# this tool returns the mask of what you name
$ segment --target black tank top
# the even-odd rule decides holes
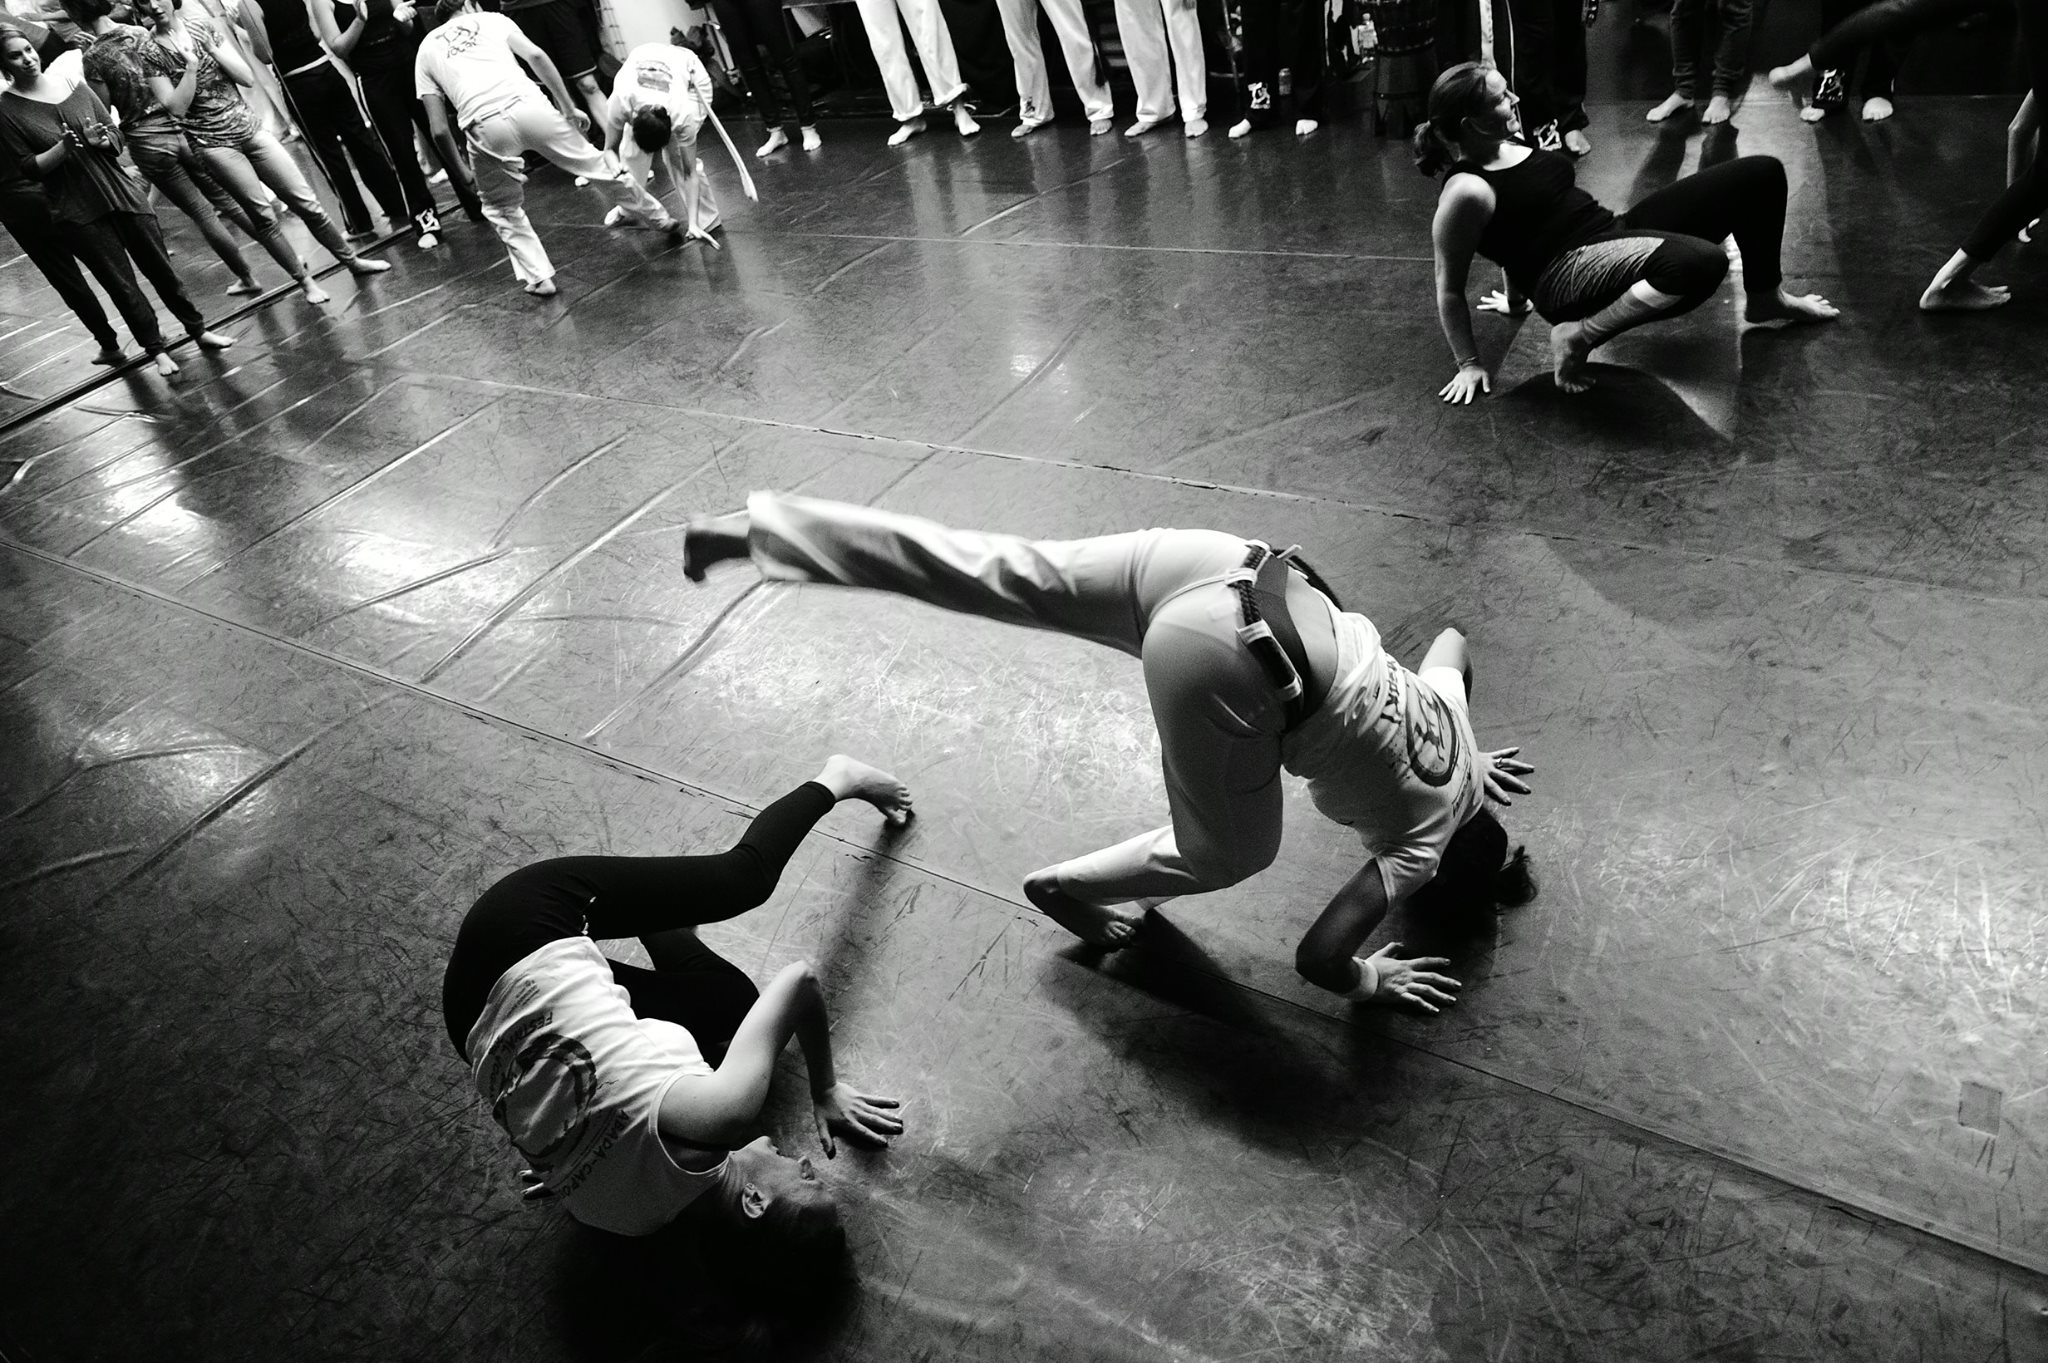
[[[324,58],[325,52],[309,20],[304,0],[258,0],[272,50],[272,64],[280,75],[296,71]],[[354,18],[352,5],[346,8],[338,5],[334,7],[344,29]]]
[[[1564,252],[1601,238],[1614,227],[1617,218],[1591,195],[1576,186],[1573,160],[1560,153],[1537,149],[1513,167],[1490,170],[1470,161],[1460,161],[1452,170],[1477,175],[1493,188],[1497,207],[1478,244],[1479,253],[1502,267],[1518,290],[1528,295],[1546,268]]]

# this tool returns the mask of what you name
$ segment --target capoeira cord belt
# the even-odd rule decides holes
[[[1301,639],[1287,606],[1286,594],[1291,558],[1299,552],[1299,545],[1277,552],[1262,542],[1252,541],[1243,567],[1255,575],[1237,578],[1231,583],[1239,598],[1243,622],[1237,632],[1240,640],[1263,667],[1276,689],[1286,700],[1286,730],[1291,731],[1322,705],[1333,679],[1325,677],[1312,695],[1307,686],[1315,681]]]

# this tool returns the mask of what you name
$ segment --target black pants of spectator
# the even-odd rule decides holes
[[[1754,0],[1673,0],[1670,18],[1674,92],[1688,99],[1698,98],[1698,58],[1707,22],[1716,26],[1712,50],[1710,94],[1738,100],[1747,90],[1750,78],[1749,59]]]
[[[1897,39],[1956,22],[1975,13],[2001,7],[2010,0],[1879,0],[1820,37],[1808,51],[1816,70],[1838,67],[1857,51],[1885,38]],[[2048,206],[2048,159],[2037,156],[2029,170],[2004,191],[1979,221],[1961,248],[1976,261],[1990,259]],[[2031,91],[2038,107],[2048,107],[2048,0],[2016,0],[2018,27]]]
[[[1244,0],[1241,10],[1242,62],[1239,72],[1242,117],[1258,130],[1279,121],[1320,117],[1326,62],[1324,0]]]
[[[404,224],[410,218],[405,197],[391,163],[374,131],[367,124],[344,77],[330,64],[323,61],[301,71],[283,75],[281,84],[292,107],[292,115],[327,177],[341,207],[344,231],[352,235],[374,230],[370,214],[356,186],[357,174],[393,225]],[[423,191],[425,184],[414,159],[413,169]]]
[[[87,224],[64,223],[77,254],[105,287],[139,344],[151,355],[162,352],[166,345],[154,311],[136,283],[135,270],[147,278],[164,304],[191,335],[205,331],[205,319],[186,293],[165,252],[157,220],[153,214],[114,212]]]
[[[1495,9],[1504,12],[1512,36],[1509,62],[1501,68],[1520,101],[1524,127],[1541,142],[1555,142],[1542,136],[1546,129],[1557,135],[1587,127],[1587,117],[1583,106],[1587,80],[1586,40],[1582,0],[1506,0]],[[1501,46],[1499,22],[1496,18],[1496,50]]]
[[[0,221],[28,259],[40,270],[57,294],[79,319],[103,350],[118,349],[118,339],[99,300],[85,280],[73,251],[73,238],[68,227],[57,222],[43,193],[0,196]]]
[[[809,781],[764,809],[733,848],[718,854],[663,857],[578,856],[547,860],[516,870],[486,891],[469,911],[458,931],[443,985],[443,1015],[451,1041],[466,1057],[466,1042],[496,982],[519,961],[550,942],[583,934],[599,940],[639,937],[647,946],[656,970],[611,962],[613,978],[627,991],[636,1015],[673,1021],[692,1033],[708,1062],[717,1064],[758,993],[745,974],[691,936],[676,937],[672,930],[732,918],[764,903],[802,840],[835,802],[830,790]]]
[[[800,67],[788,28],[788,20],[779,0],[712,0],[719,27],[765,123],[771,128],[787,123],[770,75],[762,61],[760,50],[765,47],[787,82],[797,124],[808,126],[816,121],[808,84]]]
[[[404,61],[363,61],[355,69],[375,133],[394,168],[410,218],[418,231],[433,230],[421,217],[437,212],[434,194],[415,151],[414,133],[416,129],[431,140],[430,126],[417,96],[411,54],[417,49],[407,48]],[[451,187],[473,221],[482,221],[481,203],[468,168],[459,164],[447,168]]]
[[[1851,70],[1856,65],[1853,53],[1843,65],[1835,68],[1845,96],[1863,100],[1878,96],[1889,97],[1893,92],[1897,73],[1907,45],[1903,39],[1881,38],[1864,48],[1860,73]],[[1874,0],[1821,0],[1820,17],[1823,30],[1832,30],[1871,4]]]

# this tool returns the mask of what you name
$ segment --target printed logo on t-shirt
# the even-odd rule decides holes
[[[541,1174],[573,1153],[581,1136],[598,1086],[594,1057],[580,1041],[546,1030],[544,1014],[539,1028],[523,1040],[509,1036],[487,1060],[485,1077],[492,1103],[492,1116]]]
[[[1458,766],[1461,739],[1449,704],[1430,686],[1419,682],[1407,688],[1410,702],[1406,709],[1404,729],[1411,768],[1418,780],[1431,787],[1447,785]]]
[[[638,68],[637,84],[643,89],[667,94],[676,84],[676,74],[670,66],[657,60],[643,59]]]
[[[443,26],[436,34],[443,42],[450,57],[465,54],[476,46],[479,39],[477,26],[473,23],[462,23],[458,21]]]

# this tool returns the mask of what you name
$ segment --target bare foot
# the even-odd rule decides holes
[[[180,366],[166,353],[159,352],[152,357],[155,372],[161,377],[170,378],[180,374]]]
[[[1577,158],[1581,158],[1591,153],[1592,145],[1584,130],[1573,129],[1565,132],[1562,137],[1564,148],[1571,155]]]
[[[92,363],[103,366],[116,367],[126,363],[128,358],[117,345],[102,347],[92,358]]]
[[[362,256],[357,256],[347,262],[348,268],[357,275],[365,275],[388,271],[391,267],[389,262],[381,259]]]
[[[1645,116],[1647,121],[1654,123],[1662,123],[1682,112],[1691,110],[1694,106],[1694,100],[1688,97],[1673,93],[1649,111]]]
[[[234,344],[234,338],[208,330],[192,334],[192,338],[200,349],[217,351],[229,348]]]
[[[1768,323],[1781,321],[1797,324],[1814,323],[1833,320],[1840,316],[1840,309],[1818,294],[1792,295],[1780,287],[1773,295],[1749,300],[1745,307],[1745,320],[1751,323]]]
[[[558,287],[551,278],[529,282],[524,287],[524,291],[530,295],[543,298],[555,296],[558,292]]]
[[[241,279],[230,285],[224,292],[230,296],[252,296],[262,292],[261,286],[252,279]]]
[[[684,544],[684,572],[687,580],[703,583],[707,568],[718,562],[750,557],[749,544],[750,521],[746,511],[742,510],[721,516],[692,518],[686,525]]]
[[[887,140],[887,145],[893,147],[903,145],[911,138],[925,131],[925,121],[922,116],[903,121]]]
[[[315,280],[309,276],[300,280],[300,289],[303,297],[308,303],[317,305],[326,303],[330,301],[330,295],[321,289]]]
[[[1918,306],[1925,311],[1984,311],[2004,305],[2011,300],[2010,290],[2004,286],[1985,286],[1969,280],[1942,281],[1938,278],[1922,295]]]
[[[1768,75],[1768,81],[1776,89],[1792,98],[1796,106],[1803,108],[1811,102],[1814,89],[1814,70],[1810,57],[1803,56],[1790,65],[1773,68]]]
[[[835,754],[827,760],[817,780],[839,800],[858,799],[868,802],[880,811],[892,826],[902,826],[914,816],[913,799],[909,789],[890,773],[843,754]]]
[[[1733,116],[1733,106],[1728,96],[1721,94],[1715,94],[1710,99],[1706,108],[1701,117],[1701,124],[1711,126],[1727,123]]]
[[[1593,386],[1593,380],[1586,370],[1586,361],[1592,347],[1585,340],[1583,323],[1565,322],[1553,326],[1550,337],[1554,382],[1559,389],[1568,393],[1583,393]]]
[[[1105,950],[1119,950],[1133,942],[1142,923],[1142,914],[1128,907],[1121,909],[1086,904],[1058,888],[1052,871],[1047,869],[1032,873],[1024,883],[1025,895],[1035,908],[1087,944]]]
[[[963,137],[975,136],[981,131],[980,124],[974,119],[970,110],[962,103],[956,102],[951,109],[958,134]]]

